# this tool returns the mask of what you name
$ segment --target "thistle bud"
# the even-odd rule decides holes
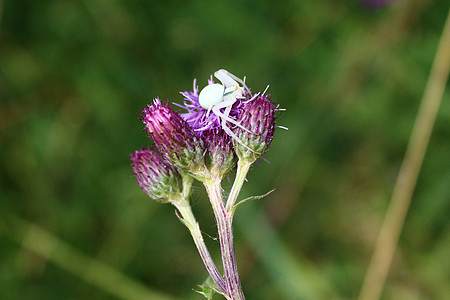
[[[214,177],[222,179],[222,178],[235,167],[236,157],[234,153],[232,141],[231,137],[226,134],[222,129],[217,128],[203,131],[203,135],[206,147],[207,148],[206,163],[209,170]]]
[[[153,105],[149,105],[143,110],[141,119],[146,126],[146,129],[153,140],[156,147],[162,155],[166,157],[175,167],[194,176],[201,175],[204,170],[204,160],[203,156],[204,148],[204,142],[197,136],[193,130],[180,115],[173,111],[168,105],[161,104],[160,99],[155,99]]]
[[[164,160],[162,156],[152,149],[143,149],[139,151],[137,149],[134,154],[130,154],[133,172],[141,189],[149,196],[159,202],[166,203],[170,202],[170,200],[180,196],[182,188],[182,182],[181,177],[174,167]]]
[[[273,138],[276,117],[275,116],[276,109],[272,102],[265,95],[260,95],[253,99],[243,104],[239,119],[238,117],[239,123],[248,130],[245,130],[239,127],[236,128],[236,135],[242,143],[233,139],[235,150],[238,157],[251,163],[253,162],[268,150]]]

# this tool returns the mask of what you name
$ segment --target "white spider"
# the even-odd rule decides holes
[[[221,124],[221,128],[230,136],[242,145],[253,152],[257,153],[242,142],[234,132],[227,126],[227,122],[229,122],[252,134],[256,134],[245,128],[238,122],[229,116],[233,104],[239,99],[244,99],[243,95],[244,93],[244,88],[247,88],[244,81],[234,75],[223,69],[220,69],[213,74],[222,84],[210,84],[203,88],[199,95],[199,103],[203,108],[207,110],[207,117],[211,111],[220,118]],[[222,108],[226,108],[224,112],[221,111]],[[238,84],[242,84],[242,87]]]

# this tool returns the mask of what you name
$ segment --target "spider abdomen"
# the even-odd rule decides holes
[[[213,106],[223,101],[224,93],[224,89],[223,85],[219,84],[209,84],[200,92],[199,97],[199,103],[203,108],[208,110],[212,108],[212,106]]]

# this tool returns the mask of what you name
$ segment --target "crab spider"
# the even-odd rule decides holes
[[[207,110],[207,117],[211,111],[220,118],[221,124],[221,128],[230,136],[242,145],[253,152],[257,153],[242,142],[234,132],[227,126],[227,122],[231,123],[252,134],[255,134],[248,129],[243,127],[240,123],[233,119],[229,115],[233,104],[239,99],[243,99],[244,89],[246,86],[244,81],[234,75],[223,69],[220,69],[213,74],[222,84],[211,84],[202,89],[199,95],[199,103],[203,108]],[[222,108],[226,108],[224,112],[221,111]],[[242,84],[242,87],[238,84]]]

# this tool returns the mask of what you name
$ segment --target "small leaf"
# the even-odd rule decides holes
[[[191,230],[191,226],[192,227],[190,223],[185,220],[184,218],[179,215],[177,210],[175,210],[175,213],[177,217],[180,221],[182,223],[190,230]]]
[[[218,293],[223,295],[223,294],[219,289],[212,279],[211,277],[208,277],[202,285],[200,285],[198,286],[202,289],[200,291],[196,290],[193,290],[196,292],[202,295],[207,299],[210,300],[213,298],[214,294]]]
[[[271,190],[265,194],[264,195],[254,196],[249,197],[238,202],[233,206],[233,211],[241,204],[248,201],[254,200],[258,200],[263,198],[272,193],[276,189],[273,189]]]

